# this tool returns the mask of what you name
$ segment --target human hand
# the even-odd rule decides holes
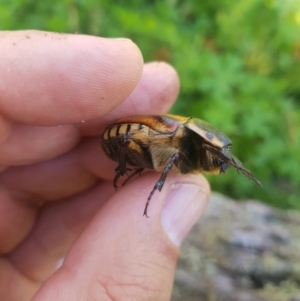
[[[0,32],[1,49],[0,80],[0,162],[1,169],[0,210],[0,232],[1,264],[0,301],[47,300],[168,300],[170,297],[180,242],[201,214],[207,202],[209,191],[208,184],[200,174],[181,177],[169,174],[162,191],[152,198],[148,213],[150,218],[143,217],[143,210],[149,193],[160,175],[156,173],[146,173],[134,179],[117,192],[113,188],[112,181],[116,164],[107,158],[100,147],[100,136],[108,124],[123,116],[143,114],[160,114],[168,111],[178,94],[179,84],[176,72],[166,63],[151,63],[144,65],[140,51],[131,41],[124,39],[105,39],[96,37],[32,31]],[[63,257],[62,267],[56,268]]]

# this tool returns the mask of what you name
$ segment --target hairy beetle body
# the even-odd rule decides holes
[[[150,200],[155,190],[161,190],[167,175],[169,171],[176,172],[182,174],[207,172],[205,173],[216,174],[225,173],[227,169],[231,166],[240,171],[260,185],[258,181],[254,179],[250,171],[244,168],[239,160],[230,154],[231,142],[229,138],[211,125],[206,122],[199,119],[172,115],[159,115],[155,116],[139,116],[124,118],[107,127],[101,139],[101,144],[104,151],[111,159],[119,163],[116,169],[116,176],[114,180],[114,186],[117,187],[117,181],[120,176],[127,175],[129,179],[146,168],[161,172],[161,177],[154,187],[150,194],[143,214],[147,216],[147,209]],[[128,166],[135,168],[130,174]]]

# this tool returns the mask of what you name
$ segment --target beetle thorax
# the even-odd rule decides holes
[[[148,144],[149,150],[152,160],[153,168],[157,171],[162,171],[173,155],[180,152],[179,145],[179,140],[183,134],[184,126],[179,126],[175,133],[159,133],[150,128],[145,129],[147,132],[147,137],[150,138]],[[180,172],[178,168],[175,163],[172,168],[172,172]]]

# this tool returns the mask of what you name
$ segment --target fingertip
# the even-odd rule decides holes
[[[135,237],[142,237],[146,231],[153,239],[153,244],[156,239],[160,241],[164,240],[164,244],[168,246],[165,233],[175,245],[179,246],[186,235],[203,212],[207,204],[210,193],[210,187],[206,179],[201,174],[195,175],[183,175],[169,174],[161,191],[156,190],[152,196],[147,211],[147,219],[144,213],[145,207],[150,193],[161,175],[157,173],[149,172],[131,181],[119,190],[106,205],[109,212],[106,215],[114,218],[110,221],[118,220],[122,223],[129,219],[130,223],[126,231],[134,233]]]
[[[12,120],[29,124],[48,125],[66,124],[94,118],[105,114],[114,108],[127,98],[139,81],[143,70],[143,60],[140,50],[130,39],[109,39],[90,36],[61,34],[38,31],[15,31],[0,35],[3,63],[0,67],[0,73],[2,81],[0,85],[0,106],[3,113]]]
[[[171,107],[174,103],[179,93],[180,84],[178,75],[175,69],[167,63],[163,62],[152,62],[144,65],[143,73],[138,84],[128,98],[117,107],[106,115],[86,122],[80,125],[81,131],[84,135],[96,135],[102,133],[105,125],[106,126],[118,119],[127,116],[157,114],[165,114]]]
[[[162,114],[167,112],[174,103],[178,96],[180,86],[179,77],[175,69],[167,63],[163,62],[152,62],[145,64],[143,74],[137,87],[117,110],[114,111],[109,114],[113,118],[130,114],[132,115],[145,114]]]
[[[171,185],[169,187],[162,210],[161,219],[162,225],[164,230],[168,236],[175,245],[180,246],[182,241],[205,210],[210,194],[210,189],[207,180],[201,175],[190,175],[180,178],[180,177]]]

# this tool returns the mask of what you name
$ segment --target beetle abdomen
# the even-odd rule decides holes
[[[140,130],[143,126],[140,124],[134,124],[126,123],[124,124],[117,124],[107,128],[103,135],[103,140],[107,140],[113,138],[115,138],[121,135],[125,135],[127,136]]]
[[[145,168],[153,168],[152,159],[148,147],[139,140],[143,140],[143,138],[148,136],[149,128],[145,126],[140,124],[135,124],[125,123],[123,124],[116,124],[106,129],[102,137],[101,145],[106,154],[114,161],[119,162],[122,155],[123,155],[126,162],[130,165],[134,167]]]

